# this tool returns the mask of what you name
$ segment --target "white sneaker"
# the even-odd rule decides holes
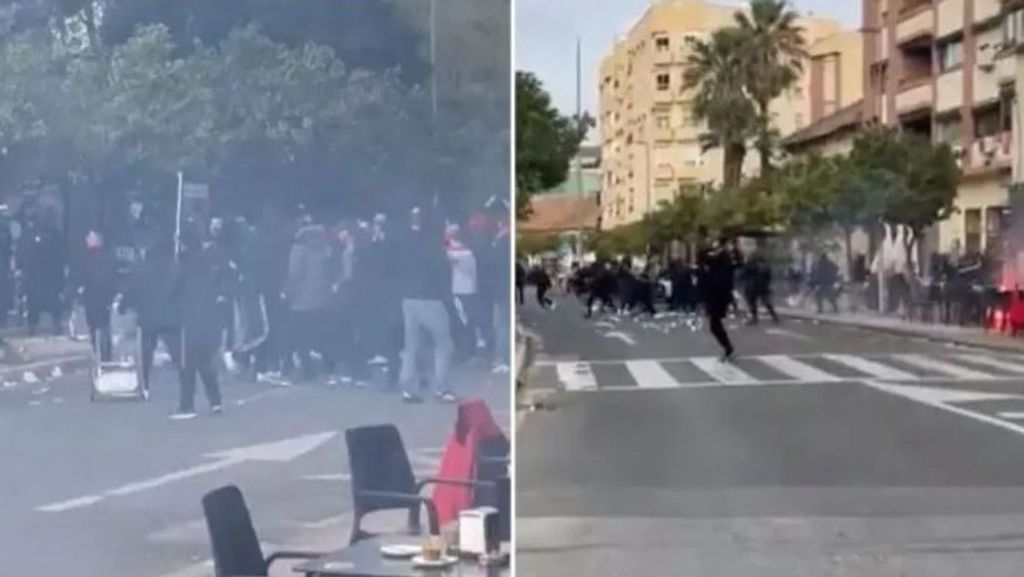
[[[388,360],[379,354],[368,361],[368,364],[373,365],[386,365]]]
[[[229,352],[224,352],[222,356],[225,367],[228,372],[233,374],[238,372],[238,364],[235,360],[233,355]]]
[[[190,412],[185,412],[177,411],[169,416],[171,420],[176,420],[180,421],[185,420],[189,420],[193,419],[197,417],[197,415],[194,411]]]
[[[495,374],[506,374],[510,372],[510,366],[503,364],[499,364],[493,368],[492,373]]]

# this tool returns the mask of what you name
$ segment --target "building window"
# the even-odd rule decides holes
[[[956,145],[960,143],[962,139],[962,124],[959,117],[947,122],[936,122],[936,137],[938,142],[952,145]]]
[[[670,39],[667,37],[658,37],[655,41],[656,50],[659,52],[667,52],[670,48]]]
[[[670,86],[670,74],[658,74],[656,78],[656,86],[658,91],[665,91],[669,90]]]
[[[667,129],[671,127],[670,118],[666,115],[657,115],[656,118],[656,127],[660,129]]]
[[[970,209],[965,211],[964,216],[964,222],[965,240],[964,244],[966,253],[970,255],[976,255],[981,253],[982,214],[980,209]]]
[[[961,66],[963,62],[963,39],[958,39],[943,44],[938,47],[939,66],[943,73]]]
[[[1003,123],[1004,121],[1000,106],[997,104],[994,106],[990,106],[976,112],[975,115],[975,137],[981,138],[998,135],[1003,129]]]
[[[989,250],[1000,248],[1003,225],[1004,212],[1003,207],[987,207],[985,210],[985,234],[986,240],[985,247]]]
[[[1003,22],[1003,42],[1006,47],[1013,46],[1024,42],[1024,9],[1020,9],[1008,14]]]

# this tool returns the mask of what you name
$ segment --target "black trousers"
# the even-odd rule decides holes
[[[167,349],[176,367],[181,367],[181,356],[182,344],[181,329],[174,327],[150,327],[141,329],[141,357],[143,385],[148,391],[150,383],[150,377],[153,365],[155,351],[158,343],[162,341]]]
[[[112,352],[111,319],[111,306],[86,306],[86,320],[89,331],[91,344],[94,351],[98,350],[101,362],[107,362],[111,361]]]
[[[216,367],[216,358],[219,348],[217,344],[200,339],[190,340],[186,337],[184,353],[180,375],[180,389],[179,412],[194,412],[194,401],[197,379],[201,378],[203,383],[206,396],[211,407],[220,406],[222,402]]]
[[[759,319],[758,309],[759,305],[763,305],[765,309],[769,314],[773,321],[778,322],[778,317],[774,309],[770,293],[763,292],[750,292],[745,295],[751,315],[750,322],[755,325]]]
[[[730,355],[735,351],[723,322],[727,314],[731,302],[714,302],[706,305],[710,331],[718,343],[722,348],[725,355]]]
[[[541,307],[546,309],[550,307],[553,303],[551,299],[547,297],[547,293],[550,287],[542,286],[537,286],[536,293],[537,300]]]

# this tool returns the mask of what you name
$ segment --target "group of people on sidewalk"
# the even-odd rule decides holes
[[[415,208],[393,226],[383,213],[369,221],[345,220],[328,227],[309,213],[295,220],[270,213],[255,227],[242,218],[213,218],[207,228],[191,221],[184,226],[177,247],[172,234],[140,251],[142,257],[119,280],[115,258],[99,231],[90,231],[85,240],[85,256],[76,282],[95,346],[104,360],[111,356],[111,311],[134,311],[141,334],[141,376],[148,388],[156,348],[162,342],[179,373],[181,395],[174,419],[195,417],[194,392],[201,379],[212,410],[219,413],[222,406],[218,375],[220,365],[235,371],[248,371],[256,380],[281,384],[320,379],[331,385],[368,386],[373,371],[386,376],[386,388],[401,388],[405,402],[420,402],[424,384],[441,401],[454,402],[450,370],[454,361],[491,360],[496,373],[509,370],[509,236],[507,218],[476,217],[465,232],[461,226]]]

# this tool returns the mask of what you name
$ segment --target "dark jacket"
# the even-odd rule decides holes
[[[117,266],[114,258],[106,248],[85,250],[81,265],[79,282],[78,283],[82,290],[81,301],[87,312],[98,313],[106,310],[112,303],[117,290]]]
[[[408,236],[402,252],[407,256],[410,265],[405,273],[406,280],[403,284],[403,299],[426,300],[450,302],[452,298],[452,277],[451,266],[440,235],[434,235],[427,232],[422,232]]]
[[[698,283],[702,301],[712,308],[719,308],[727,306],[733,299],[735,271],[735,260],[732,254],[726,249],[719,248],[704,251],[699,260],[699,276]]]
[[[180,267],[174,283],[173,296],[181,316],[181,323],[187,347],[218,347],[221,343],[223,326],[218,301],[220,294],[215,266],[210,257],[204,250],[197,252],[185,252],[182,256]]]
[[[164,328],[176,328],[181,326],[178,305],[174,291],[177,280],[177,266],[169,253],[150,252],[147,257],[138,263],[130,275],[121,308],[134,310],[138,317],[138,323],[143,329]]]
[[[285,289],[291,309],[295,311],[315,311],[328,309],[333,301],[332,288],[336,280],[336,269],[334,265],[332,248],[325,230],[318,226],[307,226],[299,231],[289,258],[288,281]]]

